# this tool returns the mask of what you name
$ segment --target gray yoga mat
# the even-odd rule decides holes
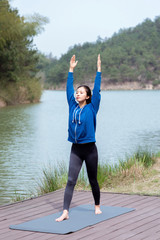
[[[61,216],[62,212],[63,211],[46,216],[42,217],[29,221],[16,225],[10,225],[9,228],[11,229],[22,230],[40,232],[50,233],[63,234],[74,232],[81,229],[98,223],[117,216],[133,211],[135,209],[122,207],[106,206],[101,205],[102,214],[97,214],[97,216],[94,212],[94,205],[82,205],[72,208],[70,208],[69,215],[69,219],[61,222],[56,222],[55,219],[60,216]],[[106,224],[107,226],[107,221]]]

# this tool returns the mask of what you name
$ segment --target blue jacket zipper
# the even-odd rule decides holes
[[[76,136],[76,132],[77,124],[76,115],[78,111],[78,109],[75,113],[75,123],[76,121],[75,130],[75,141],[77,144]]]

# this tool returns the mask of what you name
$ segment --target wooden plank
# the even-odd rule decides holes
[[[55,212],[60,211],[62,210],[62,206],[59,205],[59,201],[57,199],[57,202],[53,204],[52,202],[52,204],[44,202],[43,201],[42,205],[34,206],[36,205],[31,203],[32,207],[31,206],[26,208],[23,204],[23,206],[19,206],[20,210],[16,210],[10,214],[10,212],[7,212],[6,216],[4,211],[3,215],[4,214],[3,218],[4,217],[8,217],[10,219],[14,218],[16,214],[17,218],[18,216],[22,217],[22,212],[25,212],[24,216],[23,214],[23,219],[30,217],[29,213],[30,214],[31,212],[31,216],[34,216],[37,214],[39,214],[39,216],[43,215],[43,212],[49,212],[46,214],[51,214]],[[84,199],[81,198],[80,202],[82,202],[83,199],[85,203],[88,198],[88,197],[84,195]],[[71,207],[75,207],[73,206],[79,204],[79,200],[78,202],[77,200],[75,205],[73,200]],[[76,199],[72,199],[74,200]]]
[[[51,196],[54,195],[55,195],[55,197],[59,195],[57,194],[63,194],[64,190],[63,188],[58,190],[57,190],[53,192],[47,193],[46,194],[31,198],[23,200],[24,201],[19,201],[7,204],[1,205],[0,206],[0,210],[6,208],[12,208],[12,207],[23,203],[27,204],[28,202],[28,205],[30,201],[33,200],[34,200],[34,202],[42,201],[43,198],[50,199]]]
[[[33,197],[33,199],[29,199],[21,202],[15,203],[14,203],[10,206],[0,207],[0,214],[4,213],[2,212],[8,213],[6,212],[10,211],[10,213],[14,212],[18,210],[18,211],[22,211],[21,210],[20,206],[23,206],[23,208],[27,209],[40,206],[46,202],[51,202],[55,201],[55,202],[60,200],[63,195],[63,191],[59,192],[61,193],[56,194],[52,193],[52,194],[41,196],[39,199],[38,197],[34,199]]]
[[[126,214],[119,217],[126,216]],[[86,236],[86,232],[84,233],[84,236]],[[108,239],[108,234],[107,234],[107,239]],[[91,236],[91,240],[93,236]],[[127,224],[125,223],[124,226]],[[99,226],[98,226],[98,229],[99,229]],[[87,235],[87,238],[88,238],[88,235]],[[159,201],[159,198],[158,201]],[[114,219],[113,220],[114,221]],[[83,231],[81,230],[81,231]],[[154,199],[155,200],[155,199]],[[117,219],[117,218],[116,218]],[[99,224],[98,224],[99,225]],[[126,234],[125,235],[126,235]],[[132,234],[131,234],[132,235]]]
[[[145,239],[145,240],[152,237],[152,240],[155,239],[154,236],[157,237],[158,236],[157,231],[159,227],[157,229],[157,226],[154,226],[154,227],[146,229],[146,230],[137,234],[136,232],[135,238],[138,238]],[[131,238],[131,240],[135,239],[133,238]],[[159,238],[160,240],[160,236],[159,234]]]
[[[62,211],[64,192],[64,188],[55,192],[36,198],[13,204],[6,206],[0,206],[0,235],[5,240],[23,239],[29,240],[36,239],[45,240],[54,239],[58,240],[69,239],[73,240],[76,239],[105,239],[109,240],[110,239],[118,240],[125,239],[143,239],[147,240],[151,236],[155,235],[155,239],[160,239],[160,232],[159,228],[160,218],[160,198],[158,197],[141,196],[137,195],[118,194],[101,192],[101,205],[120,206],[136,208],[137,210],[117,217],[80,230],[74,233],[66,235],[62,235],[45,233],[33,232],[16,230],[12,230],[7,227],[11,224],[16,224],[54,213],[58,211]],[[90,191],[76,191],[75,189],[70,208],[82,204],[94,204],[92,192]]]
[[[20,214],[21,218],[20,221],[15,222],[14,224],[17,224],[25,221],[26,220],[31,220],[32,218],[28,219],[24,219],[25,214],[23,214],[23,219],[22,221],[22,217]],[[40,213],[37,217],[37,214],[35,218],[35,211],[33,212],[32,213],[33,219],[34,219],[43,215],[44,215],[44,214],[42,214]],[[11,223],[12,218],[10,216],[10,222],[7,222],[7,226],[11,224],[13,224],[13,222]],[[42,212],[43,208],[42,210],[42,206],[40,209],[37,210]],[[47,214],[46,214],[46,210],[45,210],[45,215],[46,215],[51,214],[51,212],[50,212]],[[85,198],[85,200],[86,202],[86,199],[89,199],[85,197],[84,192],[83,194]],[[16,216],[17,217],[20,215]],[[13,230],[8,230],[11,231]],[[55,212],[57,212],[56,210]]]
[[[1,208],[0,211],[0,217],[7,216],[7,212],[10,217],[12,213],[13,215],[19,213],[20,215],[22,211],[23,212],[26,211],[40,208],[46,205],[49,205],[54,208],[53,209],[58,207],[58,211],[60,210],[59,208],[62,208],[63,204],[63,194],[64,196],[63,192],[55,201],[55,198],[53,202],[52,197],[51,195],[50,197],[50,201],[46,199],[40,199],[43,200],[38,203],[33,201],[35,200],[33,199],[29,201],[31,202],[25,202],[19,203],[19,205],[15,204],[17,205],[15,207],[14,204],[12,209],[6,209],[1,211]],[[74,195],[72,200],[72,204],[73,206],[75,201],[77,205],[77,202],[80,198],[80,201],[84,200],[84,201],[90,197],[88,196],[86,196],[85,193],[81,196],[77,195],[79,196]],[[92,197],[91,195],[91,199],[92,201]]]

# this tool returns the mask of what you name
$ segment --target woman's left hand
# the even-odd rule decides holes
[[[100,55],[99,53],[97,60],[97,71],[100,72],[101,72],[101,62]]]

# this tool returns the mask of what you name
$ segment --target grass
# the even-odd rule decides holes
[[[143,150],[139,148],[133,156],[126,156],[126,160],[119,160],[119,163],[113,166],[105,164],[99,164],[98,169],[98,181],[101,189],[102,188],[107,188],[112,187],[112,188],[124,183],[124,182],[128,182],[135,181],[135,179],[141,179],[145,176],[146,172],[155,162],[155,157],[152,153],[147,150]]]
[[[150,151],[145,149],[145,150],[139,148],[132,156],[128,156],[123,160],[119,160],[119,163],[113,166],[108,164],[102,163],[98,163],[98,170],[97,175],[98,181],[101,191],[114,192],[128,193],[133,194],[141,194],[160,195],[160,191],[159,187],[160,183],[160,153],[154,154]],[[65,162],[61,162],[56,165],[56,167],[49,164],[43,168],[42,176],[37,182],[37,187],[28,195],[37,196],[42,195],[46,193],[54,191],[61,188],[65,188],[67,182],[68,174],[68,167]],[[91,190],[91,189],[86,173],[85,166],[84,163],[79,175],[75,189],[80,190]],[[21,200],[20,196],[16,196],[19,201]]]
[[[119,165],[119,169],[116,176],[112,179],[111,184],[107,184],[103,186],[101,190],[104,191],[110,192],[127,193],[131,194],[152,195],[160,195],[160,191],[159,187],[160,183],[160,153],[155,154],[151,153],[148,151],[138,150],[134,155],[134,156],[129,158],[123,163]]]
[[[51,163],[47,163],[49,164],[43,168],[43,174],[41,178],[40,177],[38,182],[37,180],[37,186],[36,191],[37,195],[42,195],[46,193],[54,191],[61,188],[65,187],[67,176],[68,175],[67,168],[66,164],[62,161],[57,163],[57,167],[52,166]]]
[[[17,193],[17,192],[15,189],[14,195],[11,199],[11,202],[23,201],[24,200],[27,198],[27,199],[33,197],[33,195],[31,194],[27,194],[27,196],[25,195],[20,194],[22,193]]]

